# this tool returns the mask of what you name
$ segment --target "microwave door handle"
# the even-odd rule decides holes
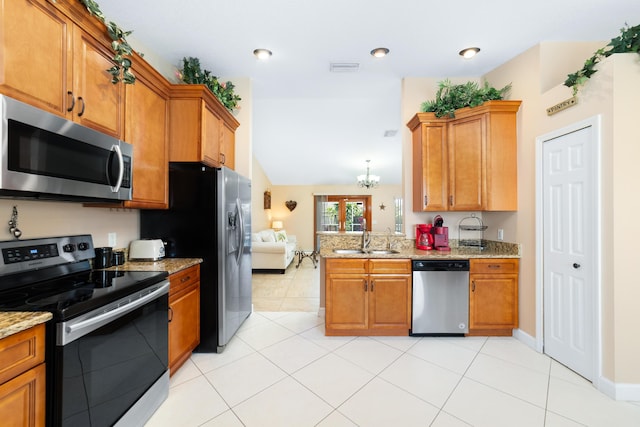
[[[122,153],[119,145],[113,145],[111,150],[115,152],[118,158],[119,168],[118,178],[115,186],[111,187],[111,191],[116,194],[120,189],[123,180],[124,174],[124,162]]]

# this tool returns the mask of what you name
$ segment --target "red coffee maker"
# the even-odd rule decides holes
[[[421,250],[432,250],[434,242],[434,236],[432,233],[433,224],[418,224],[416,227],[416,249]]]
[[[434,223],[432,228],[433,238],[433,245],[437,251],[450,251],[449,243],[448,238],[448,227],[443,227],[443,218],[438,214],[434,219]]]

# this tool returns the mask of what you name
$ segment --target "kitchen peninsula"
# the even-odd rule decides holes
[[[387,233],[372,233],[371,241],[366,251],[361,251],[362,237],[361,233],[321,233],[320,237],[321,275],[321,305],[325,307],[325,335],[389,335],[408,336],[411,328],[412,302],[412,260],[469,260],[469,335],[495,335],[510,336],[518,324],[518,276],[520,252],[520,245],[505,242],[483,241],[483,247],[457,247],[457,241],[452,241],[451,251],[424,251],[415,249],[415,241]]]

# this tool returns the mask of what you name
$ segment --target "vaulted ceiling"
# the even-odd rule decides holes
[[[198,57],[205,68],[222,77],[251,77],[253,89],[253,152],[274,185],[350,184],[371,159],[371,172],[380,175],[382,184],[399,184],[401,180],[401,139],[400,94],[402,77],[432,77],[439,78],[480,76],[542,41],[607,41],[618,35],[625,22],[634,25],[640,24],[640,2],[636,0],[541,0],[528,2],[460,0],[449,2],[409,0],[190,0],[180,2],[165,0],[99,0],[100,5],[107,18],[116,21],[122,28],[134,30],[135,39],[178,68],[184,56]],[[472,60],[462,59],[457,52],[469,46],[481,47],[481,52]],[[331,63],[359,64],[356,72],[330,72]],[[274,54],[267,62],[258,61],[253,54],[255,48],[268,48]],[[370,50],[384,46],[391,51],[384,59],[371,57]],[[395,131],[395,136],[385,136],[385,131]]]

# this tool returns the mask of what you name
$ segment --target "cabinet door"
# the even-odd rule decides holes
[[[235,169],[235,131],[225,124],[223,123],[221,127],[221,163],[225,166],[231,169]]]
[[[135,208],[156,208],[163,209],[168,207],[168,147],[167,143],[168,135],[168,96],[149,80],[141,69],[135,69],[136,83],[132,85],[126,85],[126,106],[125,141],[133,145],[133,200],[124,203],[126,207]]]
[[[442,211],[448,209],[448,181],[447,128],[445,123],[423,123],[413,131],[413,207],[414,211]]]
[[[213,167],[220,166],[220,154],[221,120],[214,112],[207,107],[205,107],[203,113],[202,149],[202,162]]]
[[[369,287],[369,328],[373,330],[395,330],[404,335],[408,335],[410,327],[411,285],[411,275],[395,276],[385,276],[371,275]]]
[[[486,190],[486,155],[485,151],[486,143],[486,119],[484,115],[452,121],[449,125],[449,210],[467,211],[484,209],[484,205]]]
[[[44,0],[11,0],[0,2],[0,92],[14,98],[61,116],[67,115],[67,92],[71,86],[71,59],[69,55],[72,37],[73,23],[55,8]]]
[[[327,274],[326,283],[326,335],[351,334],[354,334],[348,331],[365,331],[368,327],[368,281],[366,275]]]
[[[171,296],[169,304],[170,310],[169,335],[169,366],[171,375],[188,359],[192,351],[200,342],[199,330],[200,312],[200,296],[199,282],[188,287],[175,295]]]
[[[43,363],[6,382],[0,386],[0,414],[2,414],[2,424],[6,426],[45,427],[45,364]]]
[[[73,62],[74,66],[73,75],[73,93],[75,104],[72,112],[74,120],[86,126],[121,139],[123,135],[123,119],[124,89],[122,83],[116,84],[111,84],[111,76],[106,70],[113,67],[112,52],[78,27],[74,26],[73,43]]]
[[[470,291],[469,322],[470,334],[475,330],[502,330],[504,335],[511,335],[511,330],[518,326],[518,274],[470,274]]]

